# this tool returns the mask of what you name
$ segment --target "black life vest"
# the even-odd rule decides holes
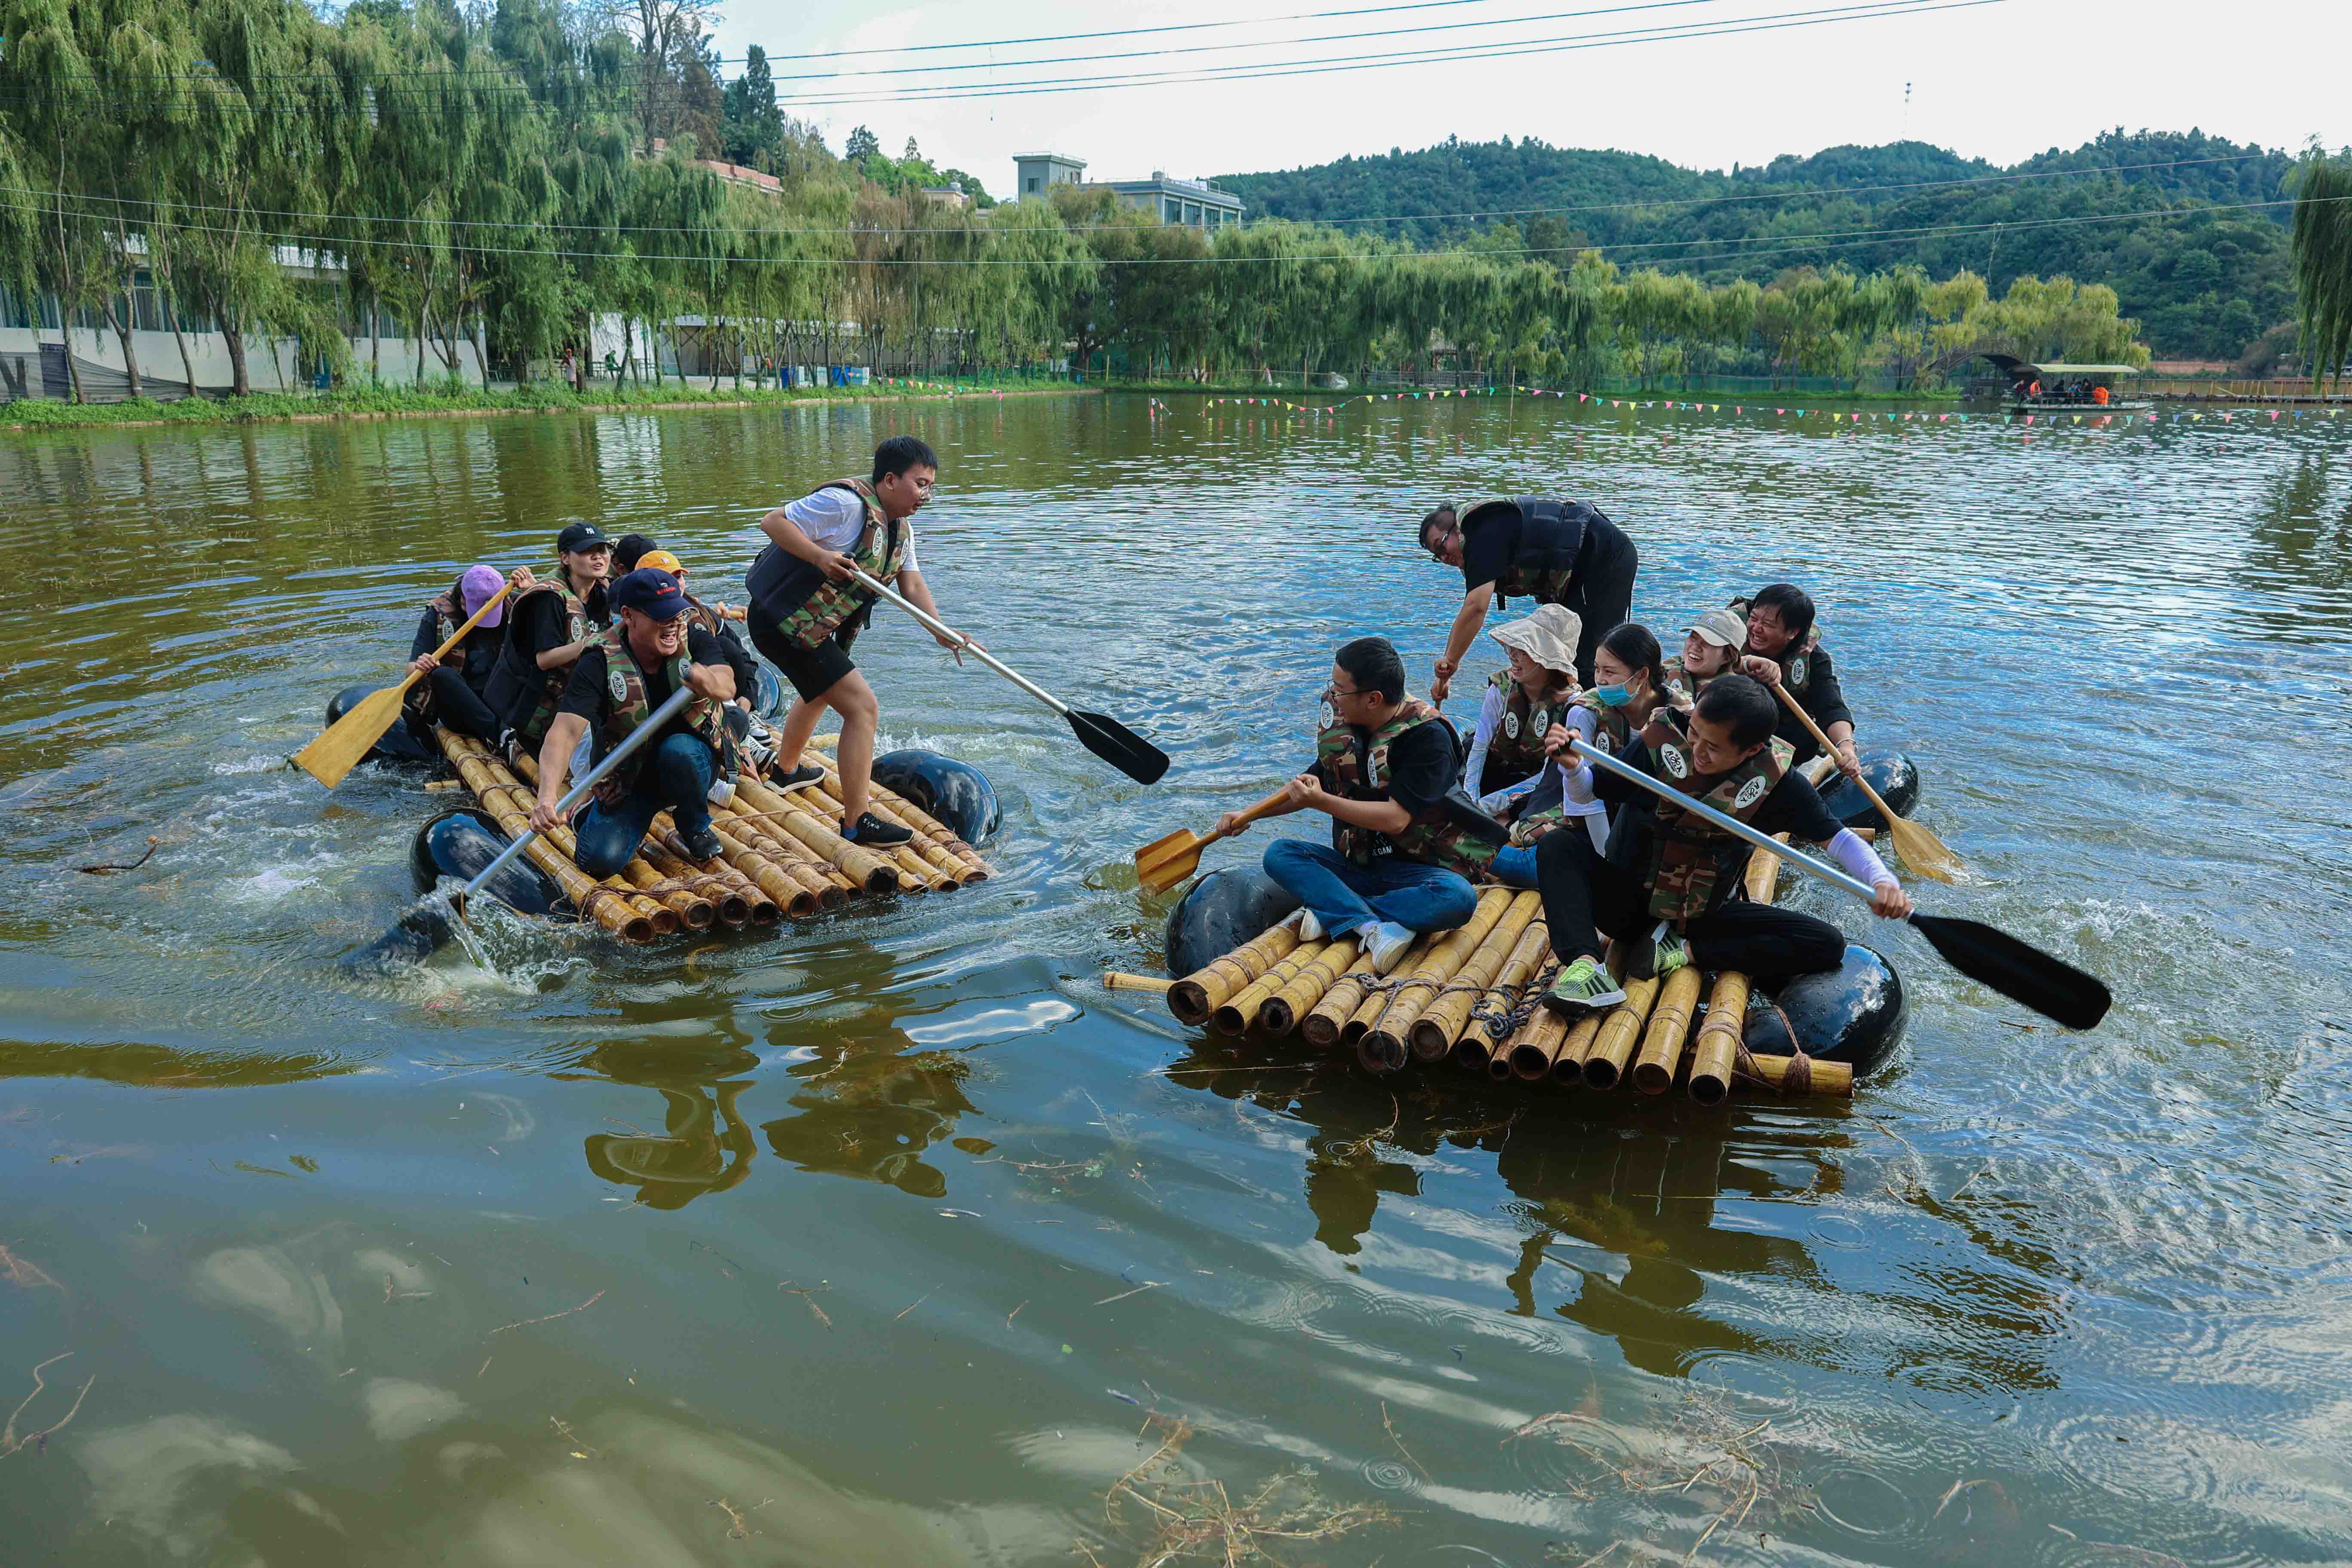
[[[814,649],[830,637],[846,647],[869,618],[876,595],[856,582],[834,583],[819,567],[796,558],[772,542],[761,551],[746,575],[747,616],[761,617],[796,647]],[[856,544],[847,552],[868,575],[890,585],[902,568],[911,532],[905,519],[889,519],[868,480],[852,478],[828,483],[818,489],[844,489],[860,498],[866,520]]]
[[[1520,518],[1517,550],[1496,584],[1495,609],[1501,609],[1510,595],[1528,596],[1538,603],[1567,603],[1566,595],[1591,563],[1596,546],[1595,522],[1608,521],[1587,502],[1528,497],[1503,498],[1478,502],[1459,513],[1456,519],[1466,539],[1473,517],[1495,508],[1514,508]]]

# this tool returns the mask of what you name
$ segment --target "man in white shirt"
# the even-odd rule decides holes
[[[879,820],[867,808],[879,700],[848,656],[849,647],[870,616],[876,595],[853,580],[856,569],[891,586],[936,619],[940,614],[919,570],[909,519],[929,498],[937,473],[937,457],[922,440],[901,435],[877,447],[870,479],[842,479],[768,513],[760,525],[770,541],[747,574],[747,621],[754,644],[792,683],[801,697],[782,725],[775,753],[778,786],[786,788],[822,777],[819,768],[800,764],[803,751],[827,707],[842,717],[837,753],[844,804],[843,837],[861,845],[887,847],[908,842],[910,831]],[[972,641],[960,634],[934,639],[957,652]]]

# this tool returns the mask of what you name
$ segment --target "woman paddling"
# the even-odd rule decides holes
[[[1528,616],[1493,630],[1489,635],[1508,652],[1508,667],[1491,675],[1474,731],[1463,779],[1485,810],[1507,824],[1514,815],[1513,806],[1536,786],[1547,763],[1543,738],[1564,714],[1575,694],[1574,654],[1580,629],[1580,616],[1560,605],[1542,605]]]

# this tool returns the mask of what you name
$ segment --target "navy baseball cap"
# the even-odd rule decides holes
[[[613,542],[592,522],[582,521],[571,524],[561,531],[558,541],[559,552],[576,552],[602,547],[609,548]]]
[[[690,605],[682,587],[671,573],[653,568],[640,568],[623,576],[608,591],[610,604],[616,609],[634,609],[657,621],[667,622],[686,613]]]

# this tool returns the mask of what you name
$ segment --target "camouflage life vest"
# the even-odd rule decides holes
[[[700,627],[714,637],[725,635],[729,629],[726,618],[715,608],[688,593],[687,596],[688,607],[687,614],[689,626]]]
[[[1650,915],[1680,927],[1715,907],[1717,889],[1743,863],[1749,847],[1745,840],[1660,797],[1654,807],[1654,828],[1647,878]],[[1695,769],[1685,742],[1672,742],[1657,749],[1657,776],[1675,792],[1691,796],[1743,823],[1749,822],[1793,763],[1794,749],[1777,736],[1740,765],[1707,783]],[[1706,794],[1695,793],[1704,784]]]
[[[1333,818],[1332,847],[1356,866],[1370,866],[1382,845],[1403,858],[1441,867],[1475,880],[1486,872],[1499,846],[1501,829],[1496,826],[1491,840],[1462,826],[1443,801],[1412,817],[1402,832],[1390,836]],[[1401,736],[1429,722],[1446,723],[1434,708],[1419,699],[1407,699],[1393,717],[1368,737],[1339,718],[1328,700],[1323,706],[1317,742],[1317,772],[1328,791],[1350,800],[1387,800],[1391,749]],[[1464,802],[1471,815],[1477,815],[1475,804]]]
[[[593,616],[582,598],[572,591],[560,561],[550,574],[536,575],[532,588],[510,598],[507,618],[509,632],[505,659],[526,691],[536,689],[536,701],[518,723],[510,709],[507,719],[519,746],[535,754],[561,705],[572,668],[563,664],[543,671],[536,668],[535,656],[524,650],[518,637],[523,620],[522,606],[535,595],[552,593],[561,596],[565,618],[565,644],[583,641],[593,631],[605,630],[611,620]]]
[[[648,719],[653,710],[641,669],[621,626],[613,627],[602,643],[606,663],[607,693],[611,700],[602,741],[604,749],[614,747]],[[724,721],[724,705],[708,697],[697,697],[685,710],[679,723],[711,747],[719,761],[718,778],[731,778],[737,770],[733,739]],[[626,757],[595,786],[594,798],[606,807],[615,806],[632,791],[653,751],[650,742]],[[669,660],[667,669],[672,691],[684,688],[693,660],[684,645]]]
[[[1695,676],[1686,671],[1680,656],[1664,661],[1660,668],[1661,686],[1694,700],[1704,689],[1724,675],[1738,672],[1736,658],[1717,673],[1702,677]]]
[[[1602,703],[1592,691],[1579,693],[1570,705],[1594,713],[1596,720],[1596,732],[1591,743],[1596,749],[1615,756],[1622,756],[1633,733],[1629,709],[1622,706],[1612,707]]]
[[[1489,741],[1484,767],[1489,774],[1499,774],[1506,783],[1516,783],[1538,773],[1548,759],[1541,742],[1551,727],[1561,721],[1571,700],[1567,691],[1549,690],[1540,700],[1531,700],[1507,669],[1491,676],[1489,683],[1501,692],[1504,710]],[[1465,781],[1478,794],[1490,793],[1483,780]]]
[[[873,604],[876,595],[855,582],[836,583],[820,574],[818,584],[798,605],[777,619],[780,633],[796,647],[814,649]],[[848,489],[863,500],[866,521],[858,540],[849,553],[862,570],[880,582],[890,584],[901,569],[910,531],[905,522],[888,519],[869,481],[848,478],[819,488]]]

